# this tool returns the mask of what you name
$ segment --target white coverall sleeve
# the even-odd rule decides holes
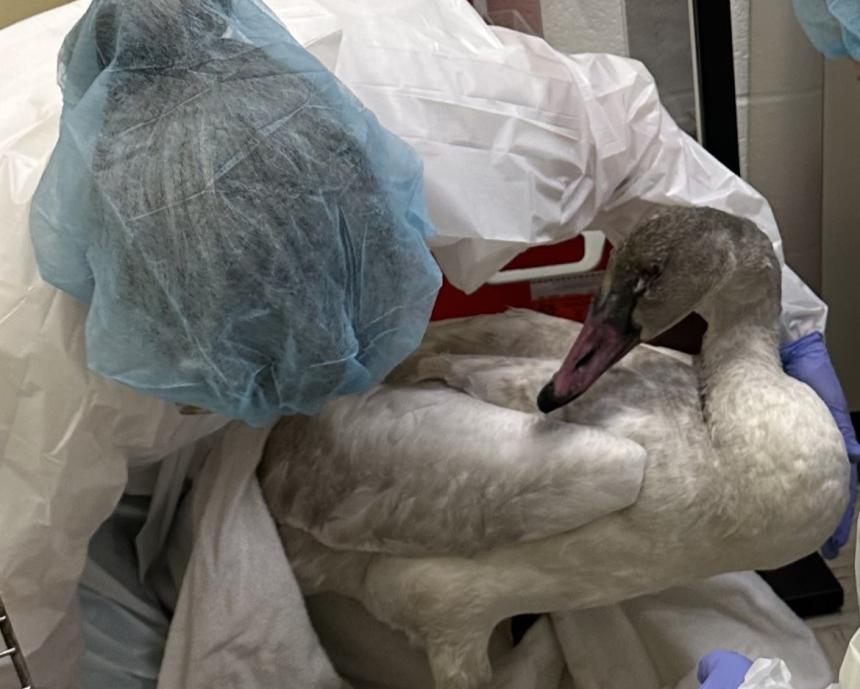
[[[561,242],[588,228],[603,230],[611,241],[618,241],[657,204],[706,205],[752,219],[772,240],[781,262],[784,257],[774,216],[764,198],[679,129],[660,103],[654,79],[638,61],[602,54],[563,55],[538,38],[486,25],[464,0],[361,4],[324,0],[325,11],[335,14],[341,33],[340,46],[330,64],[336,74],[377,116],[383,124],[409,142],[423,156],[428,206],[439,233],[430,241],[443,272],[454,285],[470,293],[529,246]],[[786,266],[783,275],[783,338],[789,341],[825,326],[827,306]],[[306,39],[318,40],[321,24],[312,32],[304,10],[293,9],[286,0],[274,0],[273,9],[290,26],[296,26]]]

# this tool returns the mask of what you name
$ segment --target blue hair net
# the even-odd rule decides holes
[[[860,3],[856,0],[794,0],[795,13],[810,40],[821,53],[830,59],[849,58],[860,61]]]
[[[423,240],[433,231],[424,203],[421,162],[409,146],[387,131],[315,58],[305,51],[259,0],[95,0],[62,45],[59,72],[64,101],[59,140],[37,190],[31,212],[31,232],[43,279],[90,305],[85,328],[89,368],[143,392],[262,425],[285,413],[314,413],[330,398],[363,390],[377,382],[420,343],[442,277]]]

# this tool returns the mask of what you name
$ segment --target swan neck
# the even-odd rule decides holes
[[[721,382],[725,381],[729,386],[736,387],[752,380],[751,374],[755,373],[756,385],[769,379],[783,376],[779,352],[778,304],[775,308],[770,303],[752,304],[740,304],[735,308],[723,301],[718,311],[706,316],[708,325],[699,359],[699,373],[705,397]]]

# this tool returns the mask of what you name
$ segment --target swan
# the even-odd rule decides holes
[[[816,550],[836,526],[847,504],[849,466],[843,442],[826,406],[809,387],[783,374],[778,353],[780,269],[769,239],[753,223],[710,208],[662,208],[639,225],[613,255],[589,315],[566,355],[574,324],[525,310],[432,324],[420,349],[369,393],[332,402],[317,418],[284,417],[271,434],[257,475],[291,563],[305,593],[335,592],[358,600],[374,615],[425,647],[437,689],[474,689],[492,679],[486,644],[496,624],[514,615],[604,605],[728,571],[778,567]],[[694,311],[709,323],[701,351],[693,365],[644,345]],[[588,512],[588,505],[608,495],[603,508]]]

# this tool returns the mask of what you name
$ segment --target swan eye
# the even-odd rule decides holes
[[[646,266],[641,269],[640,274],[645,280],[652,280],[660,276],[662,272],[662,267],[658,264],[651,264]]]
[[[661,275],[662,271],[661,266],[654,264],[642,268],[637,279],[634,289],[634,293],[636,296],[640,296],[648,291],[649,288],[656,279]]]

